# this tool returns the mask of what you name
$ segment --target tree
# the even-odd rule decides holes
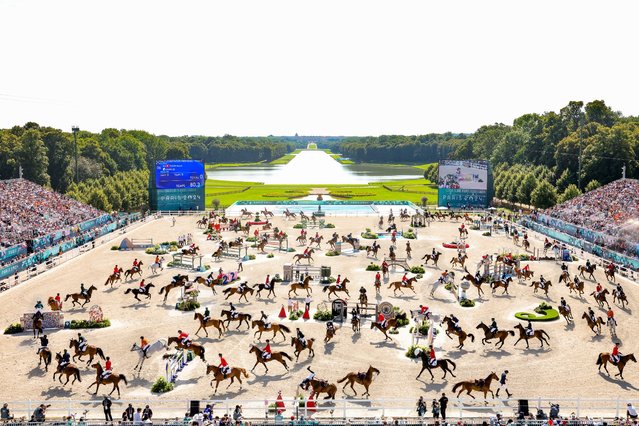
[[[109,202],[107,196],[101,188],[93,189],[88,198],[88,204],[98,209],[103,211],[108,212],[112,210],[112,206]]]
[[[610,128],[597,124],[598,132],[589,139],[589,144],[583,149],[583,174],[582,181],[589,181],[595,179],[605,184],[617,179],[621,177],[621,172],[622,166],[627,165],[629,175],[632,175],[636,167],[635,153],[633,147],[634,142],[631,134],[624,124],[616,125]]]
[[[537,180],[534,175],[529,173],[525,177],[521,183],[518,190],[517,195],[519,202],[527,205],[531,205],[531,195],[537,186]]]
[[[601,185],[599,181],[595,180],[592,180],[586,185],[584,193],[585,192],[589,192],[594,190],[600,187]]]
[[[538,184],[534,191],[532,191],[531,198],[531,203],[537,208],[547,208],[555,205],[557,201],[557,194],[555,188],[545,179],[538,183]]]
[[[21,141],[21,146],[18,154],[19,162],[23,169],[23,176],[27,179],[39,184],[47,186],[50,184],[50,179],[47,171],[48,165],[47,149],[38,130],[32,129],[24,132],[20,139]]]
[[[188,152],[186,145],[179,143],[175,143],[170,145],[166,152],[166,159],[174,160],[185,159],[190,158]]]
[[[71,166],[74,152],[73,142],[68,135],[57,129],[50,129],[43,134],[42,138],[48,150],[48,173],[50,177],[52,188],[56,191],[64,193],[71,182],[73,178],[74,173]]]
[[[607,127],[612,127],[618,119],[618,115],[614,112],[607,106],[603,100],[595,100],[585,105],[586,119],[589,122],[595,122]]]
[[[421,199],[421,203],[424,208],[426,206],[428,202],[428,198],[426,196],[422,196]]]
[[[580,189],[574,184],[570,184],[563,193],[560,198],[560,202],[563,203],[570,200],[571,199],[580,196],[582,193]]]

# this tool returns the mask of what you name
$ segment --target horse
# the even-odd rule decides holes
[[[434,376],[431,370],[438,368],[442,369],[444,374],[442,378],[444,380],[448,372],[454,377],[456,377],[453,372],[456,368],[456,364],[452,360],[448,359],[439,359],[434,367],[430,363],[430,358],[428,352],[420,349],[416,349],[415,352],[419,351],[419,355],[421,359],[422,363],[422,368],[416,378],[419,379],[423,371],[427,370],[431,376],[431,380],[434,380]],[[448,367],[452,365],[452,369]]]
[[[136,370],[141,371],[145,360],[148,357],[161,349],[169,350],[166,339],[157,339],[154,343],[150,344],[146,352],[146,357],[142,348],[135,343],[132,345],[131,352],[137,352],[139,358],[137,363],[134,368],[134,372]]]
[[[584,312],[582,316],[583,319],[586,319],[588,325],[595,334],[597,335],[601,334],[601,325],[604,325],[605,323],[602,317],[597,317],[595,321],[593,321],[591,317],[585,312]]]
[[[512,238],[513,242],[514,245],[518,246],[519,244],[519,235],[517,234],[513,234]]]
[[[199,356],[202,361],[206,361],[205,358],[205,347],[198,343],[192,342],[187,346],[184,345],[179,337],[169,337],[167,343],[168,347],[175,342],[177,348],[190,350],[197,356]]]
[[[33,323],[33,329],[34,339],[39,337],[44,332],[43,329],[43,321],[42,317],[39,318],[34,320]]]
[[[223,330],[225,331],[224,321],[221,319],[215,319],[211,318],[205,321],[203,314],[195,312],[194,315],[194,320],[198,320],[200,325],[195,334],[196,336],[202,328],[206,333],[206,337],[208,337],[208,331],[205,329],[208,327],[213,327],[217,329],[219,334],[217,338],[221,338]]]
[[[335,384],[331,384],[325,381],[320,380],[316,379],[312,379],[310,382],[310,386],[312,387],[312,394],[319,396],[320,393],[327,393],[327,396],[323,399],[335,399],[335,395],[337,391],[337,387]]]
[[[583,266],[583,265],[578,266],[578,269],[580,272],[581,277],[586,278],[584,274],[586,273],[589,274],[590,278],[589,279],[594,281],[595,280],[594,276],[594,272],[596,268],[597,265],[593,264],[591,264],[589,269],[587,266]]]
[[[267,252],[264,250],[268,243],[268,239],[267,238],[263,238],[259,243],[256,243],[256,248],[259,252],[263,253]]]
[[[496,348],[501,349],[503,346],[507,337],[509,336],[514,336],[515,334],[513,330],[497,330],[497,332],[491,332],[488,326],[481,321],[476,327],[476,329],[481,329],[484,333],[484,337],[481,341],[483,345],[490,342],[493,338],[499,339],[499,341],[495,343]]]
[[[299,359],[299,354],[306,349],[310,350],[309,351],[309,357],[313,356],[314,358],[315,353],[313,347],[315,341],[314,337],[306,340],[306,345],[303,345],[297,337],[291,337],[291,346],[295,348],[294,354],[296,357],[296,361],[300,360]]]
[[[47,304],[52,311],[60,311],[62,308],[62,303],[58,304],[58,302],[53,298],[55,297],[50,296],[47,301]]]
[[[214,380],[216,383],[214,393],[216,393],[220,382],[230,378],[232,380],[227,387],[227,390],[234,382],[236,378],[240,382],[240,391],[242,388],[242,382],[241,378],[242,374],[246,378],[250,377],[244,368],[232,367],[230,372],[226,375],[222,372],[220,367],[213,365],[207,365],[206,375],[212,372],[214,377],[211,381],[211,387]]]
[[[583,281],[579,281],[577,282],[569,282],[565,285],[570,289],[570,294],[574,291],[581,297],[583,296],[584,292],[584,283]]]
[[[310,238],[310,242],[309,246],[311,246],[314,244],[316,244],[317,248],[320,249],[321,249],[321,241],[322,241],[324,237],[322,236],[320,236],[316,238],[311,236]]]
[[[260,340],[263,332],[268,331],[273,331],[273,335],[272,340],[274,341],[276,337],[278,332],[283,336],[283,339],[287,339],[283,332],[290,333],[290,329],[283,324],[271,323],[269,328],[265,328],[265,323],[261,320],[253,320],[251,323],[251,328],[257,328],[258,330],[254,334],[254,338],[259,332],[258,340]]]
[[[431,297],[434,297],[434,292],[438,289],[439,285],[444,284],[449,284],[454,285],[454,272],[449,272],[447,276],[445,277],[443,281],[439,279],[432,283],[432,288],[430,294]]]
[[[206,227],[206,226],[208,223],[208,219],[205,217],[202,218],[196,221],[196,224],[198,228]]]
[[[361,322],[358,316],[352,316],[351,323],[353,332],[355,333],[359,333],[360,332],[360,328]]]
[[[298,289],[307,291],[307,295],[308,297],[312,293],[312,289],[310,287],[309,282],[314,280],[313,279],[310,275],[304,278],[303,282],[295,283],[291,284],[289,289],[288,296],[290,297],[292,292],[297,296],[296,290]]]
[[[134,274],[139,274],[141,278],[142,276],[142,269],[143,263],[144,262],[140,261],[137,266],[133,266],[132,268],[127,270],[124,272],[124,276],[125,280],[133,279]]]
[[[261,211],[265,217],[274,217],[274,213],[270,211],[265,208]]]
[[[144,290],[142,291],[138,288],[127,288],[125,292],[124,293],[125,295],[131,293],[133,294],[135,299],[141,302],[141,300],[137,297],[140,295],[144,295],[148,299],[152,298],[151,297],[150,289],[154,287],[155,287],[153,283],[148,283],[148,284],[144,286]]]
[[[240,296],[238,300],[239,302],[243,298],[245,299],[247,303],[249,302],[247,297],[247,293],[250,293],[252,296],[254,292],[254,289],[248,286],[245,286],[243,291],[240,291],[239,287],[230,287],[223,290],[223,294],[227,294],[225,300],[228,300],[230,296],[234,295],[235,294],[239,294]]]
[[[561,305],[559,305],[558,308],[559,313],[564,317],[568,324],[575,321],[572,314],[572,310],[569,306],[565,308]]]
[[[595,292],[591,293],[591,296],[593,296],[597,302],[600,308],[603,308],[603,305],[605,302],[609,309],[611,307],[606,299],[606,294],[610,294],[609,293],[608,289],[603,289],[603,291],[598,294]]]
[[[497,288],[501,287],[505,288],[502,294],[509,294],[508,291],[509,284],[513,281],[511,276],[510,278],[510,276],[505,279],[494,281],[491,284],[492,293],[494,294],[496,292]]]
[[[66,302],[70,298],[72,298],[72,306],[75,306],[76,303],[82,307],[90,302],[91,298],[92,292],[98,289],[92,284],[86,291],[86,295],[81,293],[75,293],[67,294],[64,300]],[[79,300],[83,300],[82,299],[86,301],[84,303],[80,304]]]
[[[534,330],[533,335],[526,334],[526,330],[524,328],[521,324],[517,324],[514,328],[519,330],[519,339],[515,342],[514,347],[519,341],[524,340],[526,343],[528,349],[529,347],[528,339],[537,338],[540,342],[542,348],[545,342],[548,346],[549,343],[544,336],[550,339],[550,337],[545,331],[540,329]]]
[[[361,290],[360,289],[359,300],[359,304],[363,306],[363,307],[367,307],[368,305],[368,298],[365,292],[361,292]]]
[[[421,260],[423,260],[425,259],[424,265],[427,265],[429,260],[430,261],[431,261],[431,259],[436,267],[438,262],[440,255],[441,257],[441,252],[436,252],[436,254],[435,255],[429,254],[424,255]]]
[[[331,294],[334,294],[337,298],[337,292],[345,292],[350,298],[350,294],[345,285],[349,282],[348,278],[344,278],[339,286],[337,285],[330,285],[326,286],[321,290],[325,293],[328,292],[328,297],[330,301]]]
[[[522,244],[525,251],[528,251],[530,247],[530,243],[528,239],[524,239]]]
[[[91,345],[87,345],[84,351],[81,351],[78,340],[74,339],[70,339],[69,348],[74,350],[74,354],[72,358],[74,362],[77,356],[78,361],[82,361],[82,356],[86,355],[89,356],[89,360],[87,362],[87,366],[91,363],[97,354],[103,361],[105,358],[104,354],[101,348]]]
[[[357,239],[352,237],[350,238],[347,236],[342,236],[342,242],[350,244],[353,248],[353,250],[356,250],[355,246]]]
[[[620,303],[622,307],[622,309],[625,309],[628,303],[627,299],[626,294],[615,289],[612,293],[613,297],[613,303]]]
[[[530,279],[535,276],[534,275],[534,271],[530,270],[524,270],[518,268],[518,267],[514,267],[514,271],[518,279],[521,280],[522,278],[525,280]]]
[[[53,375],[53,380],[55,380],[55,376],[59,374],[59,380],[62,384],[61,378],[62,380],[62,375],[65,375],[67,379],[63,386],[69,382],[69,377],[73,375],[73,380],[71,384],[75,383],[76,380],[81,382],[80,371],[78,367],[73,364],[69,363],[62,369],[60,369],[60,364],[62,357],[60,353],[56,353],[56,360],[58,363],[56,370]]]
[[[169,284],[161,288],[159,293],[160,295],[164,294],[164,297],[163,302],[166,302],[169,293],[172,289],[180,287],[184,287],[188,281],[188,276],[184,275],[180,275],[175,281],[173,281]]]
[[[302,246],[306,245],[307,239],[305,235],[301,235],[297,237],[296,240],[299,244],[297,245]]]
[[[285,352],[272,352],[271,357],[267,358],[263,358],[263,351],[255,345],[251,345],[249,353],[255,353],[256,357],[256,362],[251,371],[255,369],[258,364],[263,364],[268,373],[268,368],[266,364],[271,361],[277,361],[283,365],[287,371],[289,370],[288,366],[284,357],[290,361],[293,359]]]
[[[324,343],[328,343],[336,334],[337,330],[338,329],[334,327],[328,328],[327,326],[324,341]]]
[[[113,384],[113,388],[109,395],[111,395],[117,389],[119,399],[120,393],[119,384],[121,380],[128,385],[126,378],[123,374],[119,374],[113,373],[107,377],[102,379],[103,369],[100,363],[92,364],[92,367],[96,369],[96,378],[95,382],[90,385],[87,390],[96,384],[96,390],[94,395],[97,395],[100,385]]]
[[[614,376],[620,376],[621,379],[623,379],[623,370],[626,364],[630,361],[637,362],[636,357],[632,354],[622,355],[619,360],[617,364],[612,364],[618,366],[619,373]],[[607,363],[611,361],[611,355],[608,353],[599,353],[597,360],[596,365],[600,365],[598,369],[600,371],[602,365],[609,376],[610,374],[607,369]]]
[[[570,275],[568,271],[564,270],[561,274],[558,281],[561,285],[562,282],[566,283],[567,286],[570,281]]]
[[[201,277],[201,276],[194,278],[194,283],[202,284],[206,286],[207,287],[211,288],[213,295],[216,295],[217,293],[215,289],[216,284],[217,286],[222,285],[223,281],[223,278],[217,278],[213,279],[211,278],[212,274],[210,274],[208,278]]]
[[[243,208],[241,210],[241,217],[248,216],[246,217],[250,217],[249,218],[253,216],[253,213],[248,210],[249,209]]]
[[[239,329],[243,322],[246,322],[248,328],[250,329],[250,322],[252,317],[250,314],[238,313],[234,318],[230,310],[221,310],[221,316],[227,316],[225,327],[227,330],[231,321],[238,321],[239,323],[235,330]]]
[[[200,249],[199,246],[196,246],[192,248],[183,248],[181,251],[183,255],[197,255],[197,253]]]
[[[42,362],[44,361],[45,368],[45,372],[48,372],[48,367],[51,363],[52,359],[52,355],[51,351],[47,348],[45,348],[40,351],[38,356],[39,360],[38,367],[41,366]]]
[[[155,275],[157,275],[157,271],[159,268],[162,272],[164,270],[163,265],[164,259],[162,256],[159,260],[159,262],[155,262],[150,265],[149,268],[150,269],[152,274]]]
[[[302,253],[293,255],[293,259],[295,260],[294,264],[298,264],[300,260],[305,259],[307,259],[309,264],[310,264],[312,260],[314,263],[314,258],[313,260],[312,255],[314,252],[314,248],[310,248],[306,254]]]
[[[296,219],[296,214],[293,212],[289,212],[287,208],[283,213],[286,219]]]
[[[375,245],[373,246],[367,246],[365,247],[366,251],[366,255],[367,257],[370,256],[370,253],[373,253],[373,257],[376,259],[377,259],[377,255],[380,247],[379,245]]]
[[[467,395],[474,399],[476,398],[470,393],[474,390],[484,393],[484,398],[485,400],[489,391],[494,399],[494,393],[490,388],[493,380],[498,381],[499,379],[497,375],[493,372],[492,372],[484,379],[469,381],[464,381],[456,383],[452,388],[452,392],[456,392],[457,388],[461,388],[457,395],[458,399],[462,392],[466,391]]]
[[[105,283],[105,286],[109,285],[113,286],[116,282],[121,282],[121,275],[124,269],[120,268],[118,273],[114,273],[110,274]]]
[[[615,273],[616,268],[612,269],[606,268],[604,271],[605,276],[608,281],[616,282]]]
[[[401,281],[391,282],[387,289],[389,289],[394,286],[394,295],[395,297],[398,290],[403,294],[402,288],[407,288],[412,290],[414,294],[416,294],[415,290],[413,286],[413,283],[417,281],[417,277],[413,277],[409,279],[405,282],[405,283]]]
[[[376,328],[380,330],[385,336],[385,340],[393,340],[387,335],[387,331],[397,326],[399,320],[406,320],[406,313],[402,313],[395,316],[395,318],[388,319],[386,322],[386,326],[382,328],[382,324],[378,322],[371,322],[371,330]]]
[[[458,227],[459,237],[460,239],[468,237],[468,229],[464,227],[460,227],[459,229]]]
[[[464,332],[460,326],[457,330],[451,318],[447,316],[445,316],[442,321],[442,324],[446,323],[447,328],[445,332],[448,337],[452,339],[450,332],[458,336],[459,346],[458,344],[457,349],[462,349],[464,345],[464,341],[470,336],[471,342],[474,342],[474,334]]]
[[[538,281],[534,281],[532,282],[530,287],[534,287],[534,289],[533,293],[537,293],[540,288],[544,291],[546,297],[548,297],[548,291],[551,285],[551,281],[547,280],[542,286],[542,283]]]
[[[465,254],[460,258],[457,256],[455,256],[451,259],[450,264],[454,267],[456,267],[458,263],[459,264],[463,267],[465,266],[465,262],[468,258],[469,257]]]
[[[276,295],[274,291],[275,286],[275,282],[273,278],[268,285],[268,287],[266,284],[262,283],[257,284],[251,287],[255,290],[256,288],[256,297],[261,298],[261,291],[265,290],[269,290],[268,291],[266,296],[267,298],[272,294],[275,299]]]
[[[224,253],[224,249],[221,245],[212,253],[212,257],[218,261],[220,261]]]
[[[377,375],[381,374],[379,370],[372,366],[369,366],[368,370],[364,373],[354,372],[349,373],[343,378],[337,381],[339,383],[346,382],[341,390],[344,390],[349,384],[355,395],[358,395],[354,388],[354,383],[359,383],[365,387],[365,391],[364,395],[370,396],[369,387],[373,381],[374,377],[373,374]]]

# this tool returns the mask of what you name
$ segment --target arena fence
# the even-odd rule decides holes
[[[507,418],[517,418],[520,411],[526,407],[531,416],[535,416],[540,409],[548,416],[551,404],[559,404],[560,408],[559,415],[568,418],[605,418],[626,417],[626,404],[631,403],[638,407],[639,400],[583,398],[559,398],[483,399],[457,398],[451,397],[446,412],[448,418],[461,419],[466,423],[481,422],[499,414]],[[305,399],[283,398],[285,410],[281,415],[287,420],[292,416],[316,419],[320,423],[350,419],[362,419],[365,425],[375,419],[390,418],[417,419],[416,397],[409,399],[345,399],[309,401]],[[111,412],[117,422],[129,403],[136,409],[150,405],[156,419],[182,419],[186,413],[196,413],[204,409],[208,403],[212,406],[213,416],[232,415],[235,405],[242,405],[242,415],[248,419],[261,419],[256,422],[270,422],[276,418],[276,399],[249,400],[237,399],[185,400],[166,400],[153,397],[148,399],[128,400],[112,400]],[[47,418],[53,420],[73,416],[77,419],[84,415],[88,419],[100,419],[104,417],[100,399],[85,401],[77,400],[50,399],[46,400],[7,401],[12,414],[17,418],[30,418],[36,408],[41,404],[50,405],[46,412]],[[426,417],[432,417],[431,406],[432,398],[439,398],[439,394],[424,395],[427,406]]]

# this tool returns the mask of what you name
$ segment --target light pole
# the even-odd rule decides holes
[[[72,130],[74,137],[74,147],[75,167],[75,182],[78,183],[78,153],[77,138],[77,134],[80,130],[79,127],[74,125],[73,127],[72,125]]]

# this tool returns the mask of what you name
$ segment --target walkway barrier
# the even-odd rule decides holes
[[[130,240],[134,247],[135,248],[145,248],[152,247],[154,246],[153,239],[151,238],[131,238]]]
[[[202,267],[202,261],[203,255],[189,255],[177,253],[172,255],[173,257],[173,262],[174,266],[190,267],[192,269],[196,269],[200,270]]]
[[[321,267],[299,264],[287,263],[283,265],[283,282],[301,281],[301,277],[309,275],[316,281],[320,281],[321,279],[330,277],[331,271],[330,267],[321,266]]]

